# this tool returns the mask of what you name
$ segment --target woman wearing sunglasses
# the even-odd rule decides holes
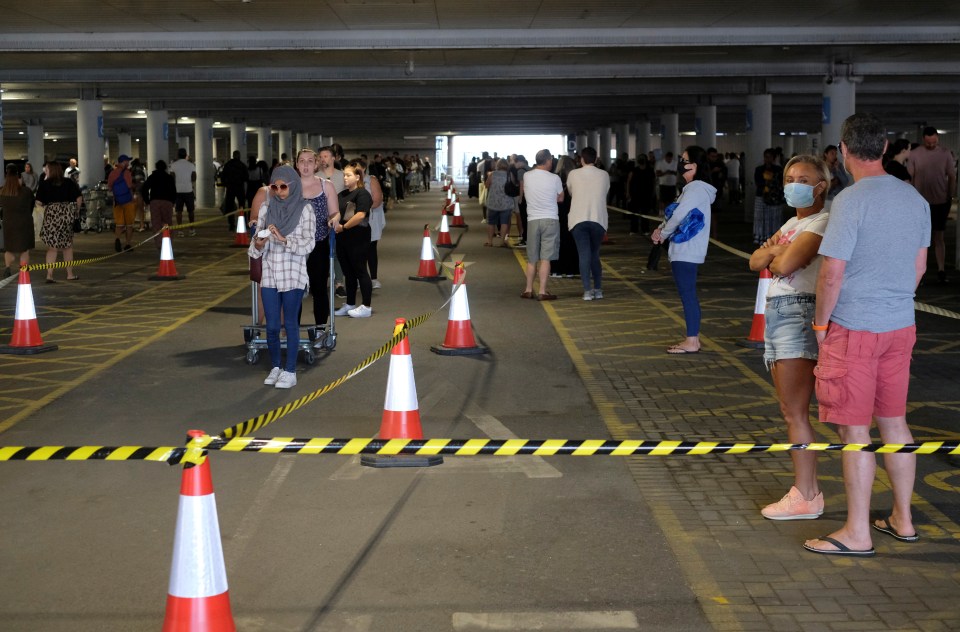
[[[296,386],[296,361],[299,348],[299,329],[298,316],[303,296],[308,284],[306,259],[315,246],[316,219],[311,204],[302,198],[301,178],[292,167],[285,165],[275,169],[271,177],[267,204],[261,208],[258,223],[259,229],[251,243],[247,253],[254,258],[262,258],[261,294],[266,318],[267,345],[273,367],[263,383],[284,389]],[[287,344],[287,355],[285,363],[281,369],[281,347],[280,343],[281,311]]]

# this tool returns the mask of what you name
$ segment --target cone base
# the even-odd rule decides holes
[[[0,345],[0,354],[13,355],[32,355],[57,350],[59,345],[51,344],[22,347],[18,347],[7,345]]]
[[[449,227],[452,228],[467,228],[470,226],[467,224],[453,224]]]
[[[409,276],[407,279],[417,281],[435,282],[447,279],[442,275],[438,275],[436,276]]]
[[[453,243],[445,244],[438,244],[440,243],[436,244],[436,247],[441,248],[451,248],[451,249],[455,247]]]
[[[370,455],[361,455],[361,465],[366,467],[381,468],[410,467],[429,467],[443,464],[443,457],[439,455],[402,455],[392,456]]]
[[[148,277],[148,280],[155,281],[173,281],[185,279],[186,277],[185,275],[163,276],[158,275],[155,275]]]
[[[756,349],[764,349],[765,345],[764,341],[757,341],[748,339],[744,339],[736,342],[737,346]]]
[[[490,352],[490,348],[481,346],[465,347],[448,347],[444,345],[439,345],[437,346],[431,346],[430,350],[439,355],[451,356],[474,355],[486,354]]]

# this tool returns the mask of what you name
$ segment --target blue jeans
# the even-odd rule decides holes
[[[602,289],[602,269],[600,259],[600,248],[605,230],[601,224],[590,221],[584,221],[577,224],[570,230],[577,247],[579,258],[579,266],[584,292],[591,290],[590,283],[591,273],[593,277],[594,289]]]
[[[696,291],[696,281],[699,264],[675,261],[670,264],[682,304],[686,326],[686,337],[698,336],[700,330],[701,310]]]
[[[280,292],[275,288],[261,287],[264,312],[266,320],[266,333],[268,349],[271,361],[273,367],[281,367],[280,319],[282,309],[283,319],[283,326],[286,331],[287,345],[287,351],[286,364],[283,370],[294,374],[296,370],[297,355],[299,350],[299,324],[298,320],[301,303],[304,293],[303,289]]]

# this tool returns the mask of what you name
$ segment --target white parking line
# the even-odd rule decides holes
[[[635,630],[640,628],[635,612],[629,611],[574,611],[572,612],[546,612],[454,613],[452,619],[453,629],[458,631],[485,630],[516,631],[535,630]]]

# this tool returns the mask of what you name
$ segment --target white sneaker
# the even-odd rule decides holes
[[[594,289],[593,292],[593,299],[596,300],[604,299],[602,289]]]
[[[353,318],[366,318],[372,316],[372,310],[369,306],[361,305],[357,307],[348,311],[347,315]]]
[[[190,229],[189,232],[189,236],[193,237],[197,235],[197,231],[194,229]]]
[[[294,386],[296,386],[297,382],[296,374],[291,372],[281,371],[275,385],[275,388],[284,389],[288,389]]]
[[[372,282],[372,289],[380,289],[382,288],[382,284],[377,279],[373,279]]]
[[[347,304],[345,303],[339,308],[335,310],[334,314],[337,316],[344,316],[348,315],[350,311],[354,310],[356,306],[351,304]]]
[[[593,292],[594,291],[589,290],[584,292],[583,296],[583,300],[586,301],[592,301],[594,297]]]
[[[271,385],[271,386],[276,384],[281,373],[281,369],[278,367],[274,367],[267,376],[264,381],[264,385]]]

